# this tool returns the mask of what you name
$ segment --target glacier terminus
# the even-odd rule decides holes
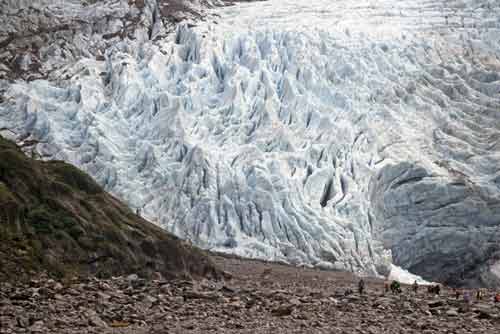
[[[348,270],[367,275],[388,275],[393,264],[430,280],[459,285],[500,286],[500,2],[496,0],[337,0],[271,0],[220,6],[221,1],[190,1],[185,4],[191,14],[170,25],[163,19],[170,10],[166,1],[8,1],[11,5],[1,11],[2,28],[0,44],[11,60],[0,64],[0,132],[24,146],[27,154],[70,162],[93,176],[105,189],[140,211],[148,220],[203,248],[244,256],[331,269]],[[29,19],[36,10],[49,12],[49,22]],[[11,13],[25,12],[25,22],[13,21]],[[25,25],[39,33],[22,34]],[[76,28],[57,30],[65,25]]]

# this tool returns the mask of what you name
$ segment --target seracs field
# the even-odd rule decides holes
[[[101,35],[122,27],[117,19],[69,41],[77,49],[105,45],[102,58],[83,53],[67,60],[56,47],[46,62],[52,70],[46,78],[1,80],[0,126],[3,134],[14,138],[43,159],[61,159],[79,166],[110,191],[153,222],[202,247],[252,257],[374,274],[388,274],[391,262],[431,280],[468,285],[499,285],[500,277],[500,4],[497,0],[463,1],[325,1],[273,0],[213,9],[197,25],[180,24],[170,35],[156,18],[160,1],[150,0],[138,15],[143,19],[136,27],[136,38],[103,39]],[[75,0],[72,15],[86,17],[107,8],[108,14],[127,10],[127,6],[97,4],[80,8]]]

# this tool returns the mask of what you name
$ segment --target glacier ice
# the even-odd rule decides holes
[[[398,282],[410,285],[417,281],[417,284],[422,285],[429,285],[434,284],[436,283],[426,281],[424,280],[419,276],[412,274],[406,270],[394,265],[391,265],[391,269],[390,273],[387,278],[390,281],[396,280]]]
[[[149,220],[204,248],[247,256],[373,274],[389,274],[392,262],[430,280],[466,284],[499,285],[500,247],[500,50],[500,4],[496,1],[325,1],[272,0],[217,9],[196,27],[180,24],[173,33],[158,39],[147,38],[153,19],[134,34],[143,38],[122,40],[107,48],[103,59],[84,55],[55,69],[47,79],[0,81],[0,130],[21,142],[36,143],[30,148],[43,159],[63,159],[83,168],[108,190],[142,212]],[[151,9],[158,5],[156,1],[146,1]]]

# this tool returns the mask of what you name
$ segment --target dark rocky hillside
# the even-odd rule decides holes
[[[102,277],[131,273],[147,275],[157,271],[167,277],[216,275],[217,271],[203,252],[189,245],[137,216],[117,199],[105,192],[87,175],[75,167],[59,161],[43,162],[29,158],[13,143],[0,137],[0,280],[25,278],[45,270],[50,276],[63,277],[93,274]]]

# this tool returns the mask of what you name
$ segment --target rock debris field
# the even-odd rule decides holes
[[[102,280],[95,278],[62,282],[40,278],[24,284],[0,283],[0,333],[286,333],[497,333],[500,329],[500,306],[493,303],[493,292],[489,290],[483,300],[466,305],[461,299],[456,301],[451,290],[444,288],[440,296],[429,295],[424,287],[415,295],[408,286],[404,286],[402,295],[383,294],[383,281],[368,279],[366,283],[366,293],[362,297],[355,292],[345,297],[344,292],[349,289],[355,290],[357,280],[352,274],[292,267],[278,264],[221,257],[214,257],[217,264],[223,268],[227,274],[224,280],[216,281],[207,280],[197,281],[185,280],[167,281],[158,276],[156,280],[146,281],[134,275]]]

